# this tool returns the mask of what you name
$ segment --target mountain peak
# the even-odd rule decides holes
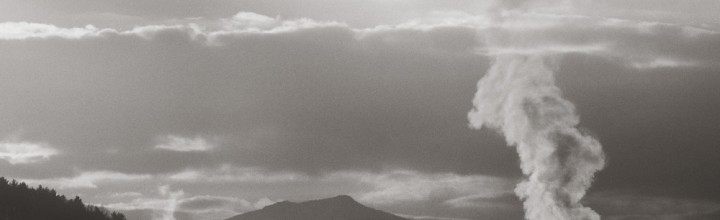
[[[353,203],[360,204],[350,196],[346,195],[338,195],[338,196],[326,199],[325,200],[337,202],[346,203]]]
[[[406,220],[406,219],[389,213],[367,207],[361,204],[348,195],[341,195],[324,199],[301,202],[297,203],[286,201],[279,202],[268,206],[262,209],[246,213],[233,217],[227,220],[285,220],[289,219],[298,220]]]

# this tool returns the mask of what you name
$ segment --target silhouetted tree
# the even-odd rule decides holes
[[[68,200],[65,196],[57,194],[55,190],[40,185],[36,188],[32,188],[23,182],[17,182],[16,180],[8,181],[5,177],[0,177],[0,220],[50,220],[61,219],[84,220],[126,220],[123,214],[115,212],[109,212],[105,209],[100,207],[89,205],[85,205],[78,196]]]

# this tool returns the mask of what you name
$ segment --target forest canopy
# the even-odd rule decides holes
[[[117,212],[111,212],[101,207],[90,205],[85,205],[77,195],[71,199],[66,198],[64,195],[60,195],[53,189],[48,188],[41,185],[36,188],[29,187],[26,183],[14,180],[10,181],[0,176],[0,220],[39,220],[62,219],[87,220],[125,220],[125,216]]]

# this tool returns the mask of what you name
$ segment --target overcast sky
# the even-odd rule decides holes
[[[486,72],[497,54],[554,54],[557,59],[556,81],[564,96],[575,104],[581,119],[580,127],[600,140],[607,156],[607,167],[599,173],[583,202],[608,219],[717,219],[720,214],[720,32],[720,0],[503,1],[453,0],[446,1],[414,0],[203,0],[0,0],[0,175],[53,187],[66,196],[80,195],[84,201],[122,211],[131,219],[148,220],[166,217],[174,211],[176,219],[222,219],[281,200],[300,201],[347,194],[368,206],[407,216],[433,216],[437,219],[518,220],[523,216],[522,206],[512,190],[522,177],[516,152],[496,131],[469,129],[467,116],[478,81]],[[513,36],[488,46],[486,33],[500,30]]]

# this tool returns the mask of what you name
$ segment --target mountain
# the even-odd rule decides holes
[[[84,220],[125,220],[125,215],[115,212],[109,212],[103,208],[84,204],[80,198],[76,197],[69,199],[62,195],[57,194],[56,190],[41,186],[35,188],[29,187],[25,182],[19,182],[15,180],[9,181],[3,177],[0,177],[0,220],[48,220],[61,219]]]
[[[349,196],[345,195],[341,195],[336,197],[318,200],[296,203],[285,201],[273,204],[265,207],[259,210],[254,211],[235,216],[226,220],[409,220],[404,218],[385,212],[367,207],[359,203]]]

